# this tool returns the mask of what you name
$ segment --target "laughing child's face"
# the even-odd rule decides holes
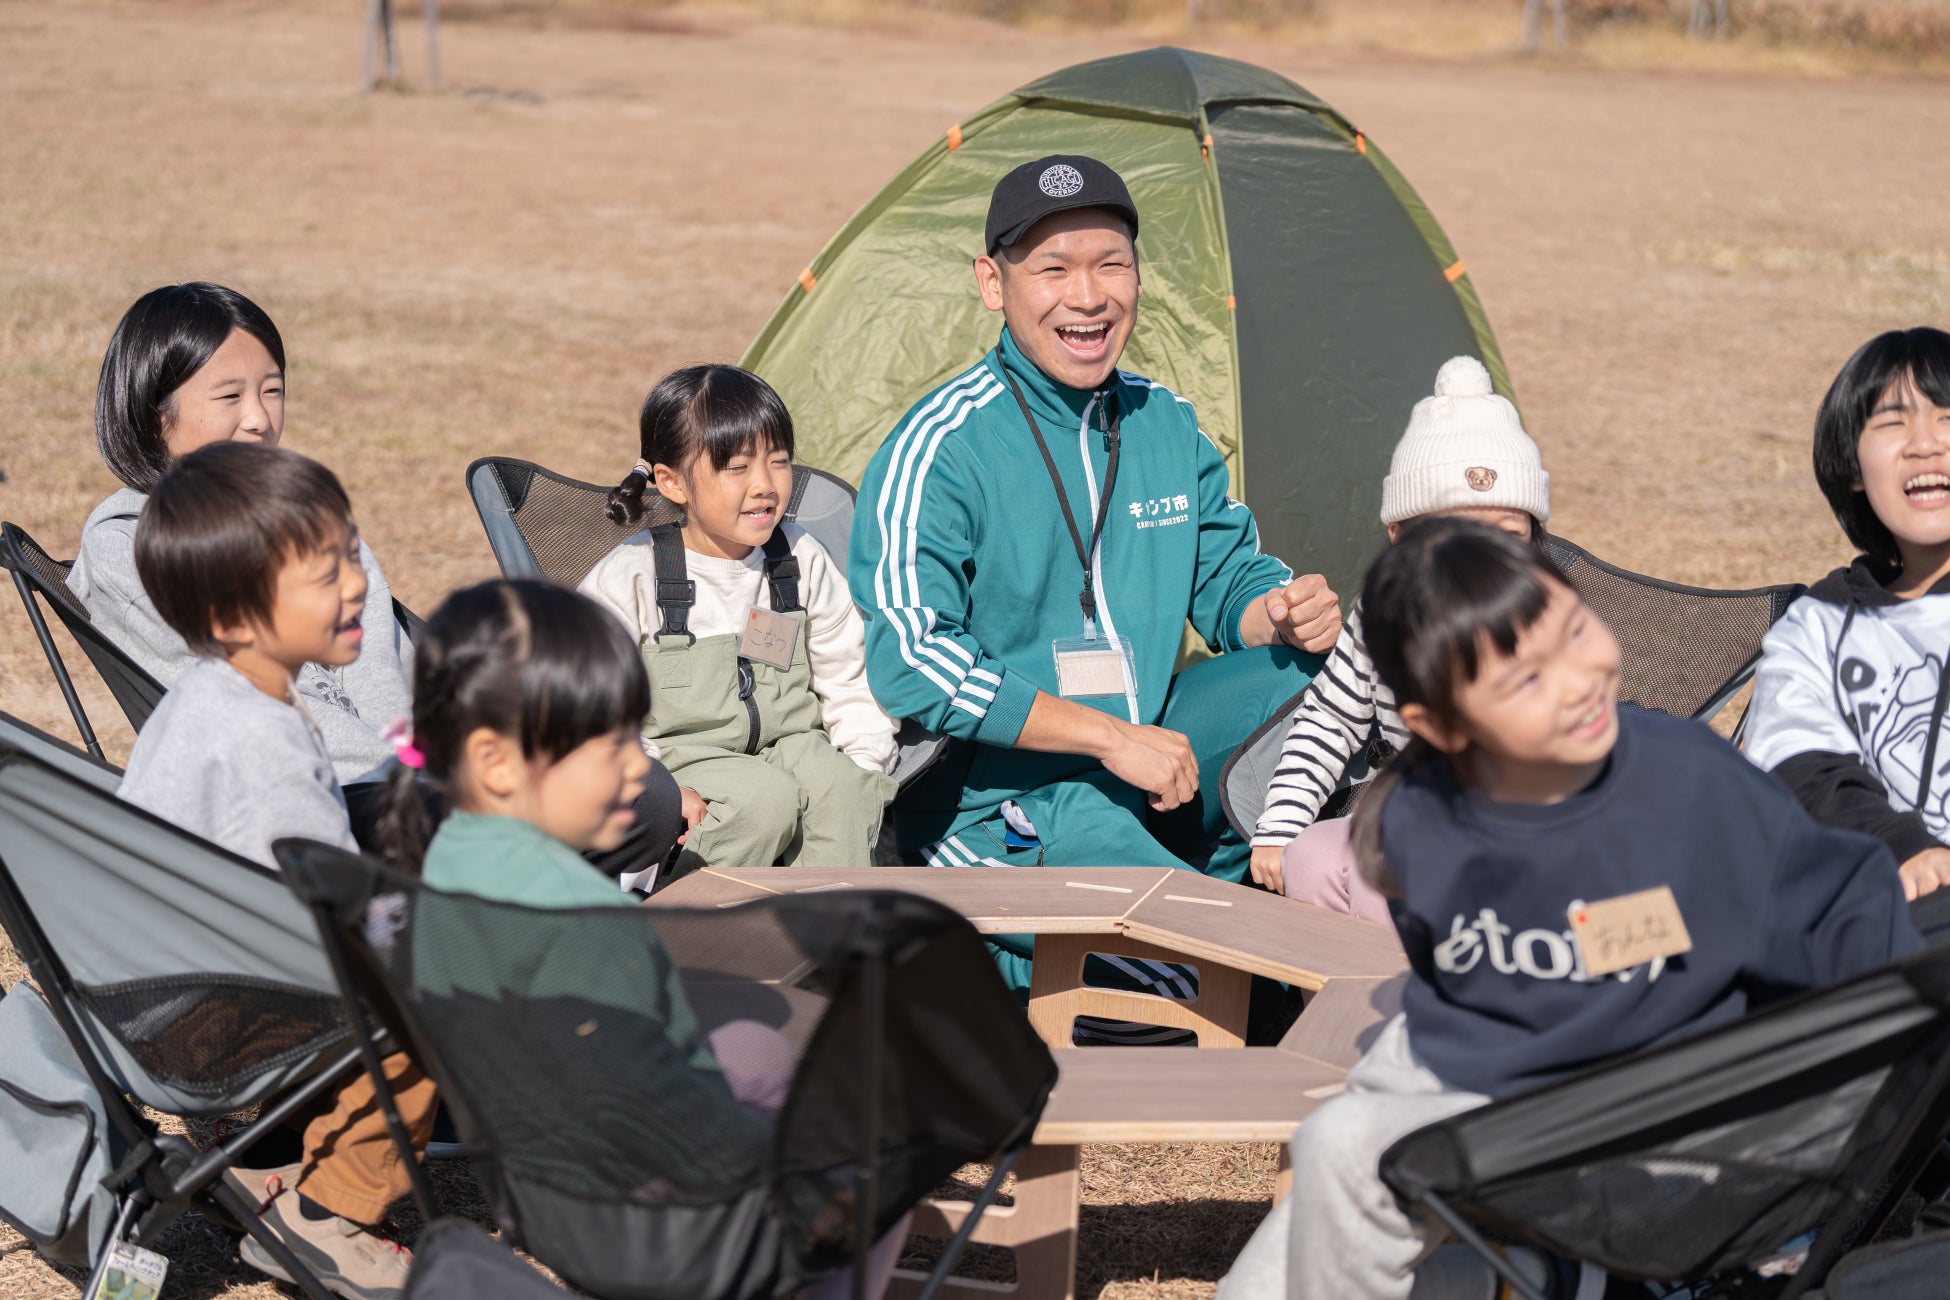
[[[682,534],[686,547],[699,554],[740,560],[771,537],[791,490],[791,455],[785,450],[756,439],[753,445],[734,454],[721,469],[713,465],[708,454],[696,453],[681,474],[664,465],[656,466],[655,486],[662,495],[684,508],[686,519]]]
[[[634,803],[642,794],[650,762],[641,745],[637,727],[631,726],[591,738],[558,760],[530,760],[520,815],[548,834],[579,851],[607,851],[621,844],[635,818]]]
[[[332,668],[352,663],[360,654],[363,632],[360,624],[367,590],[356,527],[347,521],[341,534],[325,547],[288,556],[279,570],[270,618],[236,626],[218,625],[213,630],[232,665],[268,694],[283,699],[289,684],[306,662]]]
[[[1552,580],[1548,604],[1534,622],[1520,633],[1512,653],[1505,655],[1486,637],[1480,647],[1476,678],[1457,685],[1454,701],[1458,726],[1437,725],[1420,705],[1404,706],[1403,719],[1428,741],[1470,764],[1473,780],[1490,798],[1506,802],[1551,803],[1575,793],[1595,777],[1617,740],[1620,651],[1613,634],[1567,585]]]
[[[1904,559],[1906,572],[1917,567],[1917,561],[1950,549],[1950,408],[1936,404],[1907,374],[1884,390],[1864,425],[1856,448],[1860,477],[1855,486],[1866,493],[1871,509],[1892,534]]]

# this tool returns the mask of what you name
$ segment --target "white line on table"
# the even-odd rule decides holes
[[[835,882],[826,884],[801,888],[794,892],[798,893],[819,892],[840,889],[852,888],[855,886],[850,882]]]
[[[1178,901],[1212,906],[1229,907],[1233,905],[1230,901],[1213,900],[1173,894],[1165,894],[1164,898],[1171,901]]]
[[[1074,881],[1065,881],[1067,887],[1079,888],[1109,892],[1116,892],[1128,894],[1134,892],[1129,888],[1096,884],[1092,884]]]

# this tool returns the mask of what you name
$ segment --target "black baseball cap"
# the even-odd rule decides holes
[[[1038,221],[1053,214],[1076,209],[1101,208],[1114,212],[1128,220],[1134,240],[1138,230],[1138,214],[1125,183],[1113,169],[1097,159],[1078,155],[1052,155],[1021,165],[1009,172],[993,188],[985,232],[985,251],[993,256],[998,247],[1012,246]]]

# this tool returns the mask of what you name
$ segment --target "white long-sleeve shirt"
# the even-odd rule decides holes
[[[844,574],[817,540],[794,523],[780,525],[800,568],[799,595],[806,614],[808,664],[825,731],[833,745],[869,771],[888,771],[896,756],[895,724],[876,702],[865,678],[865,623],[852,601]],[[740,561],[708,556],[685,548],[688,577],[696,585],[696,602],[688,614],[688,629],[698,638],[743,634],[753,607],[771,609],[770,587],[763,579],[763,548],[755,548]],[[654,554],[648,531],[629,537],[595,565],[578,588],[614,612],[637,639],[655,633],[659,627]]]
[[[1377,724],[1383,738],[1398,749],[1406,745],[1409,735],[1396,709],[1393,693],[1377,678],[1365,642],[1358,602],[1328,660],[1307,688],[1293,714],[1291,726],[1252,841],[1254,845],[1285,845],[1315,820],[1352,758],[1366,743]]]

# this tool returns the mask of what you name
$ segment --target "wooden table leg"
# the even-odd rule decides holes
[[[1013,1205],[991,1207],[978,1224],[971,1241],[1013,1249],[1016,1257],[1017,1283],[1009,1284],[950,1278],[938,1294],[945,1297],[1012,1296],[1024,1300],[1073,1300],[1080,1188],[1080,1147],[1037,1145],[1026,1150],[1017,1166]],[[917,1206],[911,1232],[944,1239],[950,1237],[965,1219],[969,1203],[928,1199]],[[919,1293],[926,1274],[897,1269],[887,1293],[889,1300],[908,1300]]]

